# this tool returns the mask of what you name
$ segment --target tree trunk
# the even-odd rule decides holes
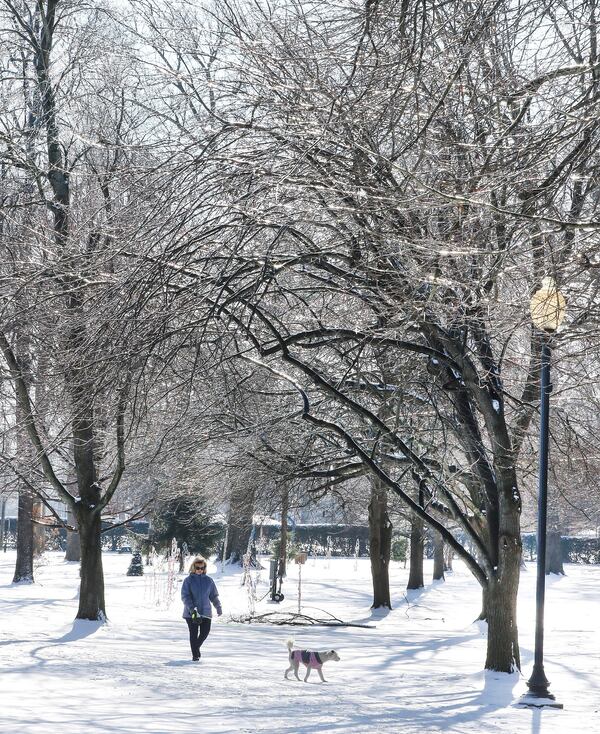
[[[38,501],[34,501],[32,509],[33,531],[33,552],[34,558],[38,558],[44,553],[46,542],[46,528],[43,522],[43,504]]]
[[[0,502],[0,550],[4,548],[6,541],[5,529],[6,509],[7,499],[1,499]]]
[[[372,608],[385,607],[391,609],[391,601],[389,579],[389,566],[391,551],[392,526],[387,509],[387,489],[378,478],[372,477],[371,482],[371,498],[368,511],[369,523],[370,555],[373,589],[373,599]]]
[[[101,515],[98,508],[101,498],[101,489],[97,482],[94,448],[94,409],[84,380],[76,381],[77,375],[71,374],[68,381],[74,413],[72,421],[73,431],[73,458],[79,496],[73,509],[76,516],[80,539],[81,551],[79,607],[76,618],[105,621],[106,617],[101,547]],[[81,332],[75,337],[75,331],[71,331],[71,338],[76,340],[82,337]]]
[[[280,578],[286,577],[287,565],[288,533],[288,525],[287,521],[289,508],[289,494],[286,486],[284,487],[282,495],[281,535],[280,540],[279,568],[278,573]]]
[[[546,574],[555,573],[553,574],[565,575],[563,564],[563,558],[561,540],[561,532],[560,514],[557,506],[558,500],[558,493],[554,487],[550,494],[551,505],[549,509],[548,514],[546,542],[546,559],[545,570]]]
[[[488,579],[484,596],[484,610],[487,616],[488,626],[486,669],[509,673],[520,670],[520,659],[517,622],[517,596],[519,584],[522,549],[520,530],[520,505],[517,494],[509,489],[516,487],[516,478],[511,470],[506,472],[504,482],[506,489],[499,493],[498,534],[494,547],[497,551],[497,563],[493,577]]]
[[[33,564],[33,553],[34,541],[33,524],[32,520],[33,516],[33,498],[28,491],[23,489],[19,492],[18,499],[18,506],[17,527],[16,550],[17,552],[15,570],[13,580],[14,583],[33,583],[34,579]]]
[[[81,540],[81,559],[79,604],[77,619],[98,620],[102,621],[106,619],[104,589],[104,583],[101,550],[101,520],[100,515],[83,510],[78,513],[78,523]]]
[[[509,452],[504,453],[499,451],[496,466],[496,474],[498,482],[498,502],[495,514],[497,521],[489,526],[490,561],[493,569],[487,575],[484,597],[484,612],[488,623],[487,652],[485,669],[509,673],[520,670],[520,658],[517,623],[517,596],[519,584],[522,549],[520,524],[521,506],[514,463]]]
[[[18,500],[16,549],[17,554],[13,582],[20,583],[34,583],[34,530],[33,526],[34,510],[34,497],[28,485],[33,479],[30,464],[33,454],[25,426],[28,417],[27,412],[17,399],[15,412],[16,426],[16,454],[24,464],[23,471],[27,481],[20,481]],[[29,337],[19,332],[16,336],[16,354],[24,387],[29,394],[33,380],[31,370],[31,349]]]
[[[50,368],[50,352],[43,348],[37,350],[35,362],[36,367],[33,391],[35,398],[35,404],[36,420],[40,426],[48,425],[49,393],[47,379]],[[34,558],[42,555],[46,548],[47,536],[47,527],[44,523],[44,516],[45,508],[43,503],[36,499],[34,503],[33,513],[34,521]],[[26,436],[27,444],[31,445],[29,436]]]
[[[424,544],[424,539],[423,532],[424,524],[422,519],[413,514],[411,518],[410,545],[410,562],[409,577],[407,585],[407,589],[418,589],[424,586],[423,566]]]
[[[491,580],[484,594],[484,608],[482,613],[486,616],[488,625],[487,646],[485,669],[509,673],[520,669],[520,659],[516,613],[516,606],[519,572],[519,566],[512,564],[512,571],[502,577]]]
[[[439,580],[444,580],[445,576],[444,575],[445,567],[444,556],[445,544],[440,534],[434,531],[432,534],[432,538],[434,547],[434,555],[433,578],[434,581]]]
[[[561,541],[561,535],[560,530],[553,528],[547,532],[547,538],[546,559],[545,570],[546,574],[554,573],[553,574],[565,575],[563,564],[563,557]]]
[[[445,545],[444,552],[444,572],[452,572],[453,568],[452,562],[453,560],[453,549],[449,545]]]
[[[251,488],[236,489],[232,494],[228,522],[228,547],[226,550],[226,557],[234,562],[240,562],[247,550],[249,540],[252,528],[252,524],[254,505],[254,490]]]

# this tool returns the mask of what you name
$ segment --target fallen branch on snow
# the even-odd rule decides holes
[[[346,622],[326,612],[330,618],[317,618],[304,614],[289,612],[282,612],[278,611],[259,614],[250,614],[239,617],[231,617],[232,621],[250,624],[253,623],[261,623],[277,625],[304,626],[326,626],[357,627],[361,628],[374,629],[374,625]]]

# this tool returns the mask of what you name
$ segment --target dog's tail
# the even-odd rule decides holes
[[[290,652],[291,653],[294,643],[294,640],[291,638],[287,640],[287,645],[288,649]]]

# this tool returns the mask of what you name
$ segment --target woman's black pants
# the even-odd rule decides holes
[[[195,658],[200,656],[200,648],[210,632],[212,618],[202,617],[200,623],[197,623],[188,618],[186,620],[189,630],[190,648],[191,646],[192,656]]]

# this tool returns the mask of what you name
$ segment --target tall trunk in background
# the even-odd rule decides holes
[[[46,542],[46,527],[43,522],[44,515],[42,502],[34,499],[32,510],[33,534],[33,552],[34,558],[38,558],[44,553]]]
[[[452,561],[453,563],[453,554],[454,554],[453,550],[449,545],[445,544],[444,549],[444,572],[452,572],[453,568]]]
[[[49,350],[44,348],[37,348],[35,358],[36,368],[33,389],[35,400],[35,408],[38,424],[45,433],[48,423],[49,399],[48,375],[51,368]],[[37,499],[34,504],[34,554],[36,558],[42,555],[46,547],[46,539],[47,527],[44,523],[44,504]],[[38,325],[38,332],[43,340],[48,335],[44,333],[44,325]],[[47,485],[42,488],[52,494],[50,487]]]
[[[17,555],[13,582],[18,583],[33,583],[34,579],[33,564],[33,498],[30,492],[25,489],[21,489],[18,494],[17,529],[16,547]]]
[[[380,476],[370,475],[370,500],[368,508],[369,538],[369,550],[373,590],[373,599],[372,608],[378,608],[383,607],[391,609],[391,600],[389,576],[393,526],[388,513],[388,487]],[[381,377],[383,385],[394,384],[396,377],[396,365],[384,348],[377,354],[377,361],[381,371]],[[396,407],[392,400],[385,400],[378,411],[378,416],[383,420],[392,420]],[[393,445],[384,438],[379,445],[383,464],[388,464],[385,456],[388,451],[393,452]],[[386,325],[387,319],[381,316],[380,321],[382,328]]]
[[[424,524],[421,518],[414,514],[411,517],[410,534],[409,577],[407,585],[407,589],[418,589],[424,586],[423,560],[424,552]]]
[[[444,580],[445,563],[444,554],[445,545],[442,536],[434,530],[431,535],[433,543],[434,551],[433,580]]]
[[[0,551],[4,550],[4,546],[6,541],[5,529],[6,509],[7,500],[3,498],[0,501]]]
[[[16,455],[23,461],[25,476],[19,479],[19,485],[17,519],[16,560],[13,582],[21,583],[25,582],[34,583],[34,510],[35,500],[29,481],[33,476],[28,462],[33,461],[31,444],[25,426],[26,418],[26,411],[17,399],[15,415],[16,421]],[[22,377],[24,388],[29,393],[32,381],[29,341],[21,335],[17,335],[16,344],[16,351],[20,373]]]
[[[254,508],[254,500],[255,492],[253,488],[247,487],[233,489],[231,497],[228,524],[228,539],[226,553],[226,557],[234,562],[240,562],[246,552],[251,533]]]
[[[34,498],[30,488],[25,480],[30,477],[24,477],[19,482],[17,520],[16,561],[13,582],[20,583],[34,583],[34,528],[33,524],[34,510]],[[32,457],[31,447],[25,426],[27,416],[24,408],[17,400],[15,413],[16,425],[16,455],[24,459],[25,471],[29,476],[28,459]],[[32,382],[30,340],[18,332],[16,339],[15,354],[25,390],[29,393]]]
[[[284,484],[282,495],[281,535],[278,574],[281,579],[286,575],[287,567],[288,537],[288,523],[289,501],[289,492],[287,486]]]
[[[554,491],[548,495],[551,502],[551,507],[549,510],[547,524],[548,529],[546,537],[547,541],[545,570],[547,575],[551,573],[561,575],[565,575],[563,563],[563,556],[561,540],[561,529],[560,514],[557,505],[556,497],[553,497]]]
[[[546,574],[552,574],[565,575],[563,563],[563,555],[560,529],[554,528],[547,532],[547,539],[546,562],[545,566]]]
[[[378,477],[372,476],[370,480],[371,486],[371,496],[368,511],[369,526],[370,556],[373,590],[373,599],[372,608],[385,607],[391,609],[391,600],[389,580],[389,565],[391,553],[392,525],[388,514],[387,499],[387,488]]]
[[[424,523],[421,517],[413,512],[410,517],[410,522],[409,577],[407,585],[407,589],[418,589],[424,586],[423,562],[424,552]],[[424,504],[424,491],[420,483],[418,493],[418,503],[422,508]]]

